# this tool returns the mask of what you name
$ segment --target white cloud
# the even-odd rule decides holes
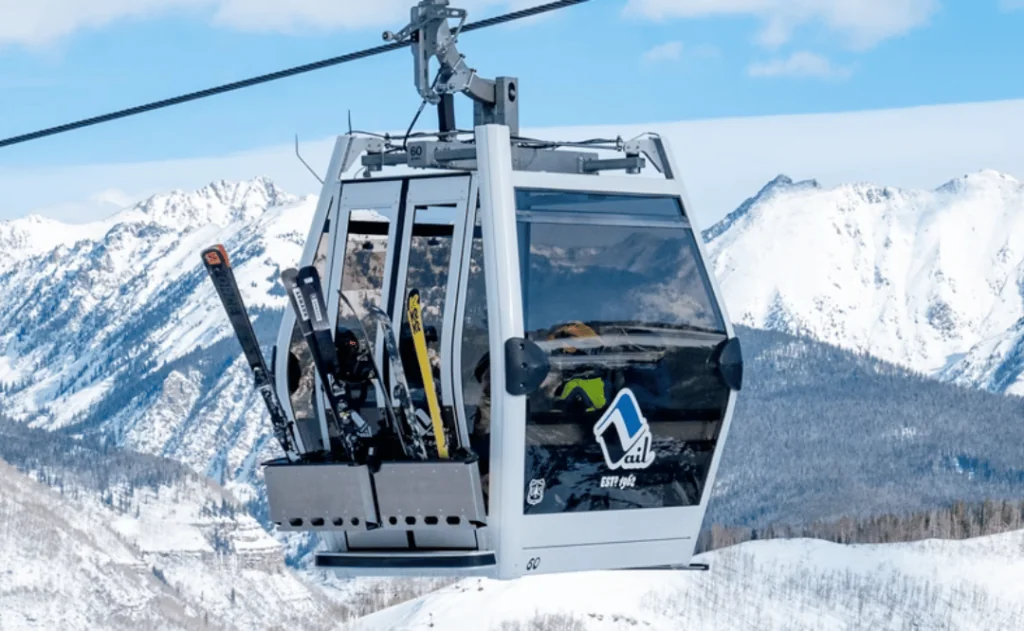
[[[89,0],[85,2],[77,0],[0,0],[0,44],[17,44],[31,46],[47,45],[80,29],[103,27],[115,21],[131,18],[149,18],[171,10],[190,10],[210,4],[210,0]]]
[[[656,46],[648,51],[644,54],[644,60],[648,62],[677,61],[681,59],[683,48],[682,42],[677,41],[673,41]]]
[[[129,19],[148,19],[175,12],[197,12],[209,18],[218,26],[249,31],[299,32],[303,31],[366,28],[401,29],[409,18],[410,0],[255,0],[0,0],[0,45],[11,44],[38,47],[48,45],[79,30],[101,28],[114,22]],[[480,18],[482,13],[497,10],[511,10],[544,4],[544,0],[466,0],[456,4],[470,11],[470,20]]]
[[[1000,0],[1000,8],[1005,11],[1012,11],[1020,9],[1024,9],[1024,0]]]
[[[598,137],[628,137],[652,130],[669,138],[694,207],[699,226],[709,226],[781,172],[795,178],[816,178],[826,186],[854,180],[906,187],[935,187],[952,178],[987,167],[1024,179],[1024,99],[1010,101],[829,114],[731,118],[652,124],[636,124],[584,128],[524,129],[524,135],[568,140]],[[98,219],[111,213],[112,205],[156,191],[198,188],[214,180],[269,176],[285,190],[298,195],[319,192],[319,185],[296,159],[292,143],[224,156],[144,163],[81,165],[41,168],[0,168],[0,220],[36,212],[78,222]],[[302,154],[320,174],[329,160],[333,138],[302,144]],[[120,189],[128,195],[97,195],[107,189]]]
[[[898,36],[924,24],[939,7],[939,0],[627,0],[626,14],[657,20],[711,16],[756,16],[762,20],[763,25],[758,41],[773,48],[790,40],[796,28],[809,23],[819,23],[845,37],[848,45],[856,49],[867,49],[886,39]],[[1023,0],[1009,0],[1016,3]]]
[[[752,63],[748,68],[748,74],[753,77],[789,77],[804,78],[847,79],[853,71],[848,67],[835,66],[827,57],[810,52],[802,51],[796,52],[785,58],[776,58],[766,61]]]
[[[215,24],[242,30],[292,32],[309,29],[327,30],[381,27],[396,31],[406,25],[413,2],[406,0],[289,0],[216,0],[217,10],[214,19]],[[465,0],[452,4],[469,11],[471,21],[480,17],[480,11],[496,8],[505,9],[517,9],[544,4],[543,0]]]

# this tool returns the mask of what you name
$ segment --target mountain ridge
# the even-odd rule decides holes
[[[801,333],[854,350],[863,350],[937,378],[968,373],[952,365],[986,340],[1006,333],[1024,314],[1024,185],[1011,176],[988,170],[955,178],[929,192],[859,183],[822,187],[814,183],[795,183],[785,176],[776,179],[727,218],[705,231],[708,252],[732,318],[750,326]],[[998,365],[975,377],[981,387],[996,387],[1005,392],[1024,393],[1024,382],[993,379],[995,371],[1020,373],[1019,367]]]
[[[0,304],[0,391],[7,415],[32,426],[81,434],[100,434],[120,446],[173,458],[226,486],[257,516],[266,514],[259,461],[279,455],[261,402],[227,320],[197,254],[211,243],[224,243],[230,254],[240,289],[267,355],[276,339],[278,323],[289,303],[279,289],[279,271],[298,262],[315,206],[313,198],[290,198],[275,193],[262,181],[253,187],[228,185],[221,194],[212,189],[200,197],[191,216],[201,217],[208,199],[217,201],[213,218],[226,221],[177,229],[149,221],[125,221],[109,228],[96,240],[87,239],[24,259],[20,264],[0,271],[0,292],[17,298]],[[990,352],[971,355],[974,371],[947,375],[946,380],[992,390],[1009,381],[1020,362],[1013,343],[1016,329],[1006,328],[1006,340]],[[752,202],[745,218],[710,242],[719,266],[736,252],[722,251],[720,241],[744,232],[757,249],[759,236],[750,234],[746,221],[764,215],[764,199]],[[949,471],[992,456],[974,448],[963,453],[942,454],[943,460],[919,460]],[[789,213],[790,178],[776,178],[770,185],[770,212]],[[743,292],[728,283],[728,268],[724,288],[730,314],[743,326]],[[757,519],[758,507],[723,499],[723,515],[748,520]],[[775,321],[765,320],[759,328],[787,331],[797,327],[786,321],[792,307],[780,297]],[[828,194],[829,190],[812,183],[798,187],[797,196]],[[788,363],[764,372],[768,379],[781,378]],[[814,508],[821,512],[834,510],[824,494]],[[985,398],[981,408],[991,413],[1001,404]],[[873,486],[857,490],[869,506]],[[991,465],[1012,478],[1013,472],[1001,461]],[[846,395],[843,414],[849,413],[857,403]],[[736,487],[725,474],[722,494]],[[785,349],[797,343],[783,340],[771,342]],[[223,199],[235,200],[239,208],[225,207]],[[270,206],[269,199],[281,199],[281,205]],[[737,469],[736,482],[748,474]],[[774,273],[772,266],[763,266],[762,273]],[[871,348],[853,348],[866,354]]]

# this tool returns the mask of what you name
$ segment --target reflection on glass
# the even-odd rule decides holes
[[[561,191],[534,189],[517,189],[516,194],[516,207],[519,212],[560,213],[582,213],[638,217],[677,220],[683,216],[683,211],[678,199],[673,197],[626,194],[594,193],[575,191]]]
[[[289,385],[290,399],[295,420],[307,420],[316,418],[312,394],[314,387],[314,379],[315,371],[311,353],[300,332],[297,322],[293,328],[289,345],[290,353],[297,359],[298,371],[298,379]]]
[[[519,224],[530,234],[530,248],[528,253],[529,281],[525,298],[528,306],[526,330],[547,329],[559,324],[577,320],[586,321],[617,322],[724,333],[724,324],[711,296],[710,288],[701,269],[692,231],[686,228],[612,226],[588,224],[571,225],[535,223]]]
[[[376,340],[377,328],[368,311],[369,305],[382,306],[382,297],[385,265],[387,261],[389,220],[384,217],[372,222],[351,222],[345,247],[345,257],[343,265],[341,289],[357,311],[372,341]],[[339,301],[338,326],[349,328],[361,336],[360,322],[344,303]]]
[[[341,289],[358,313],[354,315],[343,301],[339,301],[337,326],[349,329],[362,341],[364,328],[369,338],[370,352],[375,348],[378,331],[376,321],[369,313],[369,305],[383,308],[382,302],[385,267],[388,256],[388,236],[391,219],[380,211],[360,210],[351,212],[343,264]],[[377,422],[378,405],[384,402],[375,388],[371,388],[359,412],[371,423]]]

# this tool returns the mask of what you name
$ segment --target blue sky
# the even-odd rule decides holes
[[[777,174],[819,179],[825,186],[860,179],[893,186],[931,188],[970,171],[992,167],[1024,180],[1024,36],[1024,0],[591,0],[586,4],[527,22],[464,35],[460,48],[485,77],[508,73],[521,77],[523,127],[559,138],[658,131],[670,137],[702,225],[708,225],[730,211]],[[0,2],[0,138],[380,44],[380,31],[403,27],[411,0],[48,0],[44,2]],[[0,150],[0,221],[34,213],[74,222],[97,220],[156,192],[200,187],[213,180],[269,176],[291,193],[314,193],[319,186],[293,157],[292,134],[300,134],[305,155],[320,172],[351,108],[357,129],[402,131],[419,105],[408,51],[399,52]],[[458,0],[477,19],[544,0]],[[460,125],[470,124],[468,102],[461,98]],[[432,126],[436,120],[428,110],[422,123]],[[598,130],[579,126],[612,125]]]
[[[524,25],[506,26],[464,36],[461,49],[484,75],[511,74],[522,77],[522,120],[532,126],[619,123],[856,110],[1024,98],[1024,0],[592,0],[588,3]],[[297,0],[285,4],[266,0],[56,0],[43,4],[0,0],[7,23],[0,27],[0,136],[7,136],[377,44],[383,27],[398,30],[407,14],[407,0]],[[403,129],[417,106],[409,53],[400,50],[384,57],[341,66],[0,151],[0,168],[168,159],[213,155],[287,142],[295,132],[303,138],[321,138],[343,130],[349,108],[359,129]],[[495,0],[469,0],[472,19],[509,9]]]

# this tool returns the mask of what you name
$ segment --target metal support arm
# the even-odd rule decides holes
[[[410,24],[397,33],[388,31],[384,32],[384,40],[400,42],[411,39],[415,65],[415,82],[420,95],[431,104],[439,103],[443,94],[463,91],[474,100],[489,104],[495,103],[495,82],[477,76],[475,71],[466,65],[464,56],[460,54],[456,46],[458,34],[466,20],[467,14],[466,10],[449,7],[449,0],[422,0],[411,11]],[[429,65],[431,57],[437,57],[440,69],[436,83],[431,77]],[[449,26],[448,19],[460,19],[454,34]]]
[[[475,114],[476,124],[497,123],[509,126],[514,137],[518,132],[518,104],[514,79],[493,80],[480,77],[474,69],[468,66],[463,55],[457,49],[458,36],[466,20],[467,11],[449,7],[449,0],[422,0],[411,10],[410,23],[397,33],[386,31],[383,35],[385,41],[403,42],[411,39],[416,87],[422,98],[433,105],[439,104],[445,94],[464,93],[476,103]],[[431,77],[430,58],[438,59],[439,68],[436,78]],[[459,24],[453,31],[448,22],[450,18],[460,19]]]

